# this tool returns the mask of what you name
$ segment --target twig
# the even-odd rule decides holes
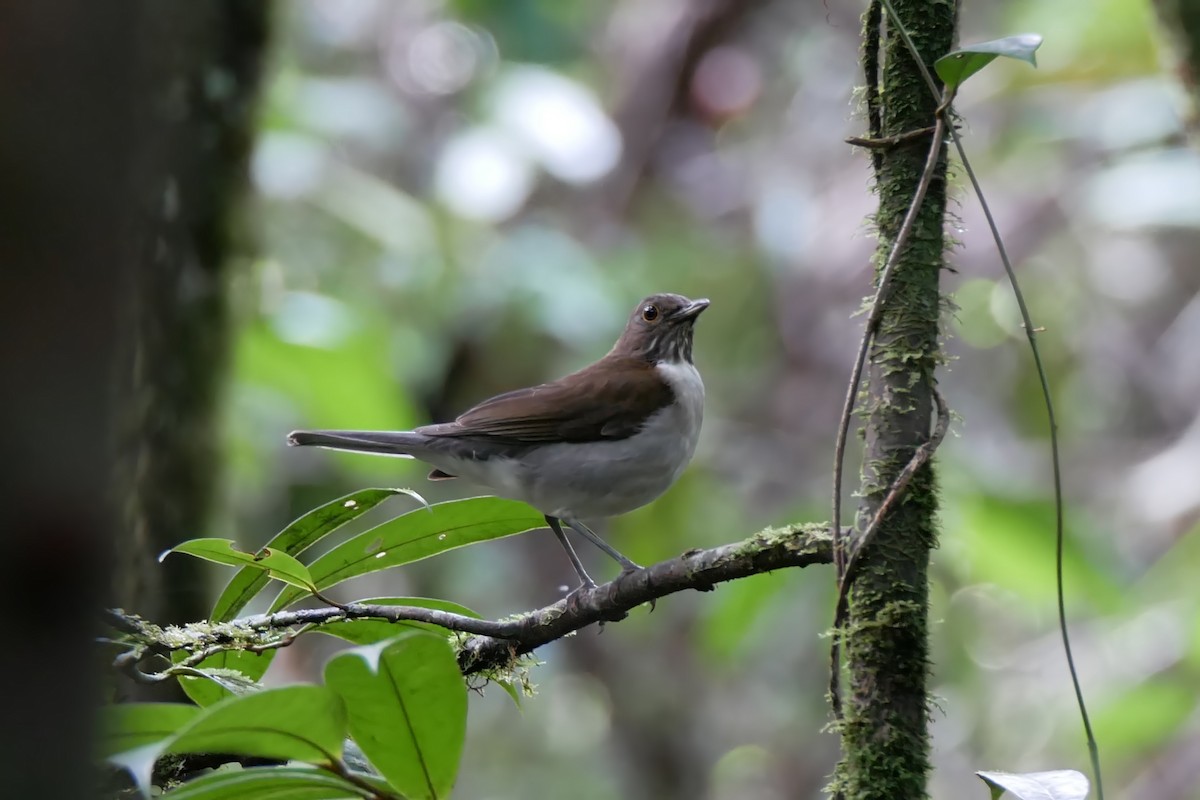
[[[160,673],[147,673],[141,670],[138,664],[148,655],[146,647],[138,647],[117,656],[113,662],[113,666],[116,671],[127,676],[136,683],[150,685],[165,681],[171,675]]]
[[[936,130],[935,126],[926,126],[921,128],[892,136],[874,138],[860,137],[855,136],[847,137],[844,141],[849,144],[867,149],[885,149],[922,138]]]
[[[339,608],[344,608],[343,604],[329,598],[313,587],[309,587],[309,590],[313,596],[331,606]]]

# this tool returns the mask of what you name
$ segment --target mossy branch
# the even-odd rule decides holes
[[[832,548],[828,525],[818,523],[784,528],[768,528],[740,541],[708,549],[690,550],[676,558],[622,574],[610,582],[577,591],[548,606],[509,619],[485,620],[428,608],[355,603],[253,616],[225,623],[163,628],[116,609],[107,611],[109,625],[125,633],[133,647],[117,658],[114,666],[137,681],[147,683],[160,682],[216,653],[237,650],[256,652],[288,646],[300,630],[307,631],[326,623],[357,619],[378,619],[392,622],[415,621],[439,626],[449,631],[471,634],[460,643],[459,664],[466,675],[501,669],[513,659],[592,624],[619,621],[635,607],[684,590],[710,591],[718,584],[780,569],[832,563]],[[184,649],[192,653],[185,661],[157,672],[144,672],[139,665],[146,658]]]

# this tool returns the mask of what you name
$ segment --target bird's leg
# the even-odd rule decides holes
[[[582,563],[562,528],[558,518],[546,515],[545,520],[566,552],[581,581],[581,587],[594,588],[596,584],[586,571]]]
[[[642,569],[642,567],[623,555],[587,527],[577,520],[569,519],[563,519],[568,526],[586,538],[621,565],[623,573]]]
[[[568,519],[562,519],[566,524],[575,531],[582,535],[615,560],[621,565],[623,574],[642,569],[639,565],[626,557],[602,539],[594,532],[578,520]],[[611,621],[616,621],[627,616],[624,612],[611,618]],[[650,610],[654,610],[656,603],[652,598],[649,602]],[[566,542],[565,535],[561,541]],[[568,551],[573,555],[573,551]]]

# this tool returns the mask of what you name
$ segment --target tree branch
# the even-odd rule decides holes
[[[177,629],[163,629],[116,609],[105,613],[111,626],[128,634],[140,647],[118,657],[114,665],[128,675],[142,656],[184,649],[210,656],[229,649],[258,651],[289,645],[296,635],[294,628],[354,619],[380,619],[393,622],[417,621],[472,635],[461,644],[459,666],[468,675],[506,666],[515,658],[592,624],[621,620],[634,607],[688,589],[711,591],[716,584],[782,568],[831,563],[831,539],[827,525],[814,524],[760,531],[745,540],[708,549],[691,550],[673,559],[623,574],[605,584],[579,590],[553,604],[510,619],[483,620],[430,608],[358,603],[253,616],[223,624],[207,633],[182,637]],[[147,681],[163,680],[180,664],[158,673],[138,673]]]
[[[473,636],[464,642],[459,654],[459,663],[464,674],[468,675],[503,666],[512,659],[596,622],[615,621],[624,617],[627,611],[641,604],[687,589],[710,591],[716,584],[788,567],[803,567],[832,562],[831,538],[826,525],[807,525],[793,528],[763,530],[743,541],[705,550],[688,551],[679,557],[636,571],[624,573],[614,580],[591,589],[579,591],[558,602],[508,623],[502,636]]]

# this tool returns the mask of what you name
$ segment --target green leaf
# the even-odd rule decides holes
[[[954,91],[970,77],[1001,56],[1024,61],[1036,67],[1035,53],[1043,41],[1042,35],[1029,33],[1017,35],[975,44],[952,52],[938,59],[935,63],[935,70],[949,91]]]
[[[102,710],[101,719],[100,755],[104,757],[135,749],[167,739],[201,713],[201,709],[191,705],[180,703],[126,703],[106,707]]]
[[[371,796],[367,791],[339,777],[306,767],[274,766],[216,771],[189,781],[185,784],[162,795],[173,800],[340,800],[344,798],[363,798]]]
[[[164,753],[213,752],[324,763],[340,756],[346,729],[345,709],[339,697],[325,687],[305,685],[281,688],[228,699],[205,709],[194,709],[194,716],[168,737],[149,741],[155,722],[163,729],[183,717],[183,712],[159,708],[144,712],[121,712],[130,726],[130,740],[145,742],[130,749],[109,755],[108,761],[129,770],[143,797],[149,797],[154,762]]]
[[[975,773],[992,788],[994,800],[1007,791],[1020,800],[1085,800],[1089,790],[1089,780],[1080,772],[1073,770],[1057,770],[1052,771],[1016,774],[1003,772],[983,771]]]
[[[325,681],[345,702],[351,734],[373,765],[407,798],[430,800],[448,797],[455,779],[465,736],[467,704],[466,688],[453,651],[444,637],[415,632],[403,634],[394,640],[345,652],[331,660],[325,671]]]
[[[270,577],[311,592],[315,589],[313,580],[307,568],[293,557],[284,552],[265,547],[254,553],[240,550],[232,540],[219,538],[202,538],[187,541],[168,550],[161,556],[160,560],[170,553],[183,553],[225,565],[244,566],[266,572]]]
[[[495,497],[477,497],[435,504],[425,509],[407,513],[360,534],[337,546],[311,564],[309,569],[319,591],[348,579],[420,560],[456,548],[513,535],[545,526],[543,516],[524,503]],[[304,596],[304,592],[285,587],[271,606],[270,612],[281,610]]]
[[[106,709],[102,715],[105,732],[100,743],[101,753],[110,763],[127,771],[132,778],[139,793],[149,799],[154,765],[171,740],[176,731],[200,713],[199,709],[181,704],[147,704],[114,705]]]
[[[339,698],[329,689],[319,686],[300,685],[268,690],[239,697],[232,697],[208,708],[169,742],[165,752],[178,753],[225,753],[317,763],[326,763],[340,755],[346,728],[345,710]]]
[[[424,504],[424,500],[408,489],[370,488],[358,491],[321,506],[296,519],[267,543],[267,548],[296,556],[325,536],[334,532],[394,495],[404,493],[415,497]],[[214,621],[227,621],[234,618],[268,582],[269,577],[255,567],[245,567],[232,578],[214,605],[210,619]]]
[[[523,709],[523,704],[524,692],[512,680],[495,680],[491,682],[498,686],[510,697],[517,709]]]
[[[326,634],[360,645],[370,644],[395,637],[406,629],[418,629],[445,635],[445,629],[430,624],[413,621],[402,621],[394,623],[383,620],[362,618],[332,622],[314,628],[314,632]],[[406,606],[439,610],[479,619],[480,615],[465,606],[446,600],[416,597],[390,597],[360,600],[359,603],[392,606]]]
[[[262,653],[253,653],[245,651],[225,651],[210,657],[178,677],[179,684],[188,697],[201,706],[208,706],[232,696],[245,694],[262,688],[256,681],[262,678],[270,664],[275,651],[269,650]],[[177,662],[188,655],[181,650],[172,655]]]

